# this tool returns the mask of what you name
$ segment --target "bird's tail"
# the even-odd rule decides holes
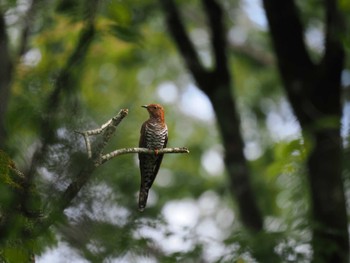
[[[138,207],[140,212],[144,211],[144,210],[146,206],[148,195],[148,191],[150,190],[146,189],[140,189],[139,198],[139,205]]]

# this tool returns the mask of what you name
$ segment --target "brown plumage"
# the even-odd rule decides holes
[[[142,124],[140,138],[139,147],[157,150],[161,149],[166,147],[168,139],[168,133],[167,126],[164,120],[164,110],[162,106],[158,104],[150,104],[142,106],[142,107],[146,108],[149,114],[149,119]],[[158,172],[163,158],[163,154],[143,154],[139,153],[139,160],[141,176],[141,183],[139,197],[139,210],[143,211],[146,205],[148,196],[148,192],[152,185]]]

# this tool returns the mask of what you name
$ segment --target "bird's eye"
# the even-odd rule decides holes
[[[155,106],[152,108],[156,109],[159,107]]]

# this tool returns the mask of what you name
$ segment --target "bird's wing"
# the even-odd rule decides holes
[[[141,175],[141,182],[142,186],[144,184],[143,179],[144,181],[145,175],[144,177],[145,169],[144,171],[145,164],[147,161],[147,155],[145,154],[139,153],[138,156],[139,160],[139,164]],[[147,146],[146,141],[145,131],[146,129],[146,122],[142,125],[140,133],[139,147],[144,148],[148,147]]]
[[[146,126],[146,122],[144,123],[143,124],[141,128],[140,135],[139,143],[139,147],[144,148],[146,147],[146,138],[145,134]]]

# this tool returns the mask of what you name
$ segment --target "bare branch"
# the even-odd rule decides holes
[[[211,32],[211,43],[214,55],[215,63],[215,69],[221,76],[227,78],[225,79],[230,79],[230,75],[227,64],[227,55],[226,53],[227,49],[226,32],[225,28],[223,24],[223,13],[222,9],[218,3],[214,0],[202,0],[202,3],[206,12],[208,19],[209,28]]]
[[[312,68],[313,64],[305,46],[304,37],[304,29],[297,12],[295,1],[291,0],[280,1],[278,0],[263,0],[264,7],[269,24],[273,44],[277,55],[279,67],[281,68],[281,73],[285,82],[292,81],[296,78],[301,78],[307,74]]]
[[[87,150],[88,158],[91,158],[92,156],[91,147],[91,143],[90,143],[88,131],[84,132],[76,131],[75,132],[83,136]],[[100,130],[99,128],[98,130]]]
[[[103,138],[103,141],[99,146],[97,150],[99,157],[101,153],[109,140],[115,131],[116,128],[120,123],[127,115],[128,113],[128,109],[121,109],[117,115],[108,121],[100,127],[101,128],[85,131],[75,131],[76,133],[81,134],[84,138],[86,145],[88,156],[88,158],[92,158],[91,143],[90,144],[89,136],[97,135],[105,131]]]
[[[330,50],[327,49],[339,49],[343,50],[344,48],[341,42],[341,37],[344,35],[345,31],[345,24],[344,17],[340,10],[339,3],[336,2],[338,1],[327,0],[323,2],[325,3],[326,18],[325,20],[326,26],[326,39],[325,43],[326,53]]]
[[[105,130],[107,126],[111,124],[112,120],[113,119],[110,119],[99,128],[91,130],[80,132],[82,131],[74,131],[77,133],[81,134],[85,134],[87,136],[97,135],[101,133]]]
[[[134,153],[153,154],[159,154],[178,153],[189,153],[189,152],[188,148],[184,147],[177,147],[173,148],[165,148],[157,150],[155,150],[144,148],[125,148],[116,150],[101,157],[101,161],[100,165],[113,158],[120,155]]]
[[[325,67],[327,67],[328,71],[334,74],[333,78],[339,79],[339,74],[342,70],[344,65],[344,47],[342,43],[343,36],[345,35],[345,27],[344,18],[340,11],[340,7],[337,5],[337,1],[327,0],[325,1],[326,17],[325,22],[326,26],[325,39],[325,51],[323,59],[323,63]]]

